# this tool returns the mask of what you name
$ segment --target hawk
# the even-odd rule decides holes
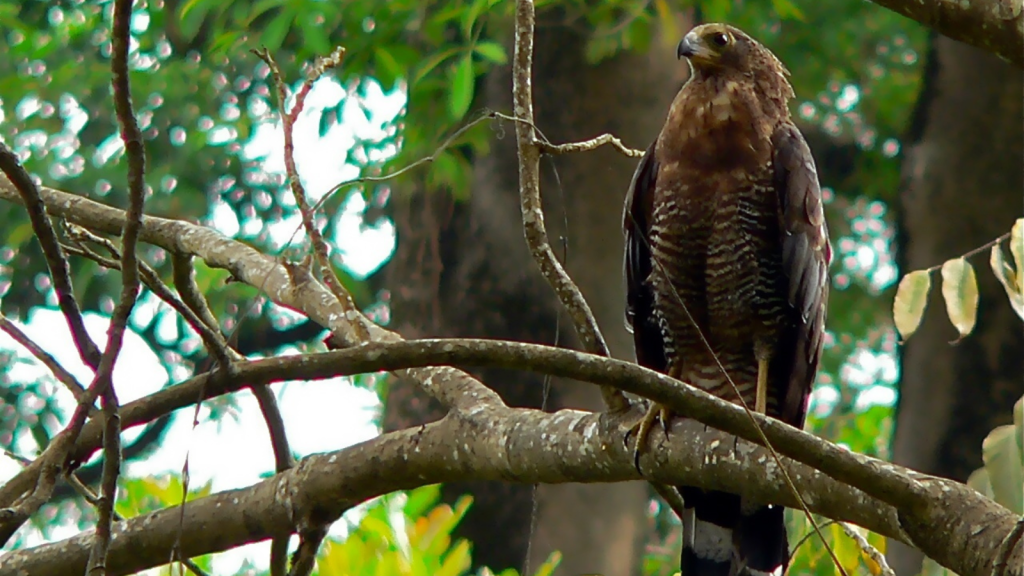
[[[661,133],[642,158],[627,192],[624,214],[627,325],[633,333],[637,362],[737,404],[740,396],[748,407],[801,428],[822,350],[831,253],[815,165],[806,141],[791,119],[787,102],[795,96],[785,67],[770,51],[738,28],[719,23],[694,27],[677,46],[678,57],[688,59],[692,75],[673,101]],[[782,507],[742,500],[738,495],[680,486],[685,503],[682,576],[702,576],[770,573],[788,564],[789,556]],[[670,414],[655,405],[636,427],[635,459],[658,416],[665,427]]]

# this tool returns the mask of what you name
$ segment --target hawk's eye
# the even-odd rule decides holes
[[[712,35],[711,40],[713,44],[719,47],[725,47],[729,42],[729,36],[723,32],[719,32]]]

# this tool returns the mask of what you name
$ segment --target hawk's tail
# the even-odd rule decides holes
[[[682,491],[687,513],[683,520],[683,547],[681,561],[681,576],[762,576],[775,573],[781,567],[779,574],[784,572],[789,560],[788,544],[784,519],[784,508],[780,506],[744,506],[740,497],[734,494],[683,487]]]

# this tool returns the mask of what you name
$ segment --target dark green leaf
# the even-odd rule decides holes
[[[507,56],[505,48],[500,44],[496,42],[486,41],[476,43],[474,47],[475,52],[487,61],[500,65],[507,63]]]
[[[455,68],[452,76],[449,103],[449,112],[452,120],[461,120],[468,110],[473,97],[475,77],[473,71],[472,58],[470,53],[466,53],[460,60]]]

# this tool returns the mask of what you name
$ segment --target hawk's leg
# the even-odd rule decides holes
[[[758,372],[756,388],[755,411],[762,414],[766,413],[767,397],[767,387],[768,365],[768,360],[758,360]]]
[[[641,472],[639,461],[645,443],[656,420],[660,421],[663,430],[667,437],[669,430],[669,423],[673,413],[669,408],[653,401],[644,416],[630,428],[625,437],[625,443],[628,448],[630,435],[635,433],[636,437],[632,452],[634,466],[638,472]],[[668,376],[678,379],[680,371],[670,367]]]
[[[758,371],[756,385],[755,405],[754,410],[761,414],[765,414],[767,406],[768,379],[769,365],[771,357],[771,348],[768,346],[755,346],[755,356],[758,362]]]

